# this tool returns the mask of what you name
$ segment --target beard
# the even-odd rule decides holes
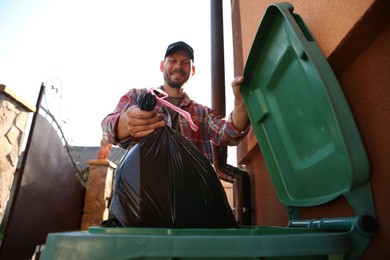
[[[181,89],[182,86],[188,81],[189,77],[190,76],[187,76],[183,79],[185,80],[177,81],[173,80],[169,77],[174,73],[178,73],[184,74],[184,72],[180,70],[179,71],[175,70],[177,71],[172,71],[165,73],[164,74],[164,79],[170,87],[177,89]]]

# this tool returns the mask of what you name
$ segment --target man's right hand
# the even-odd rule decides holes
[[[136,140],[138,140],[154,131],[156,129],[165,126],[164,115],[154,110],[150,111],[145,111],[140,109],[137,105],[132,105],[134,106],[129,107],[125,112],[121,114],[118,125],[118,139],[124,139],[130,137]]]

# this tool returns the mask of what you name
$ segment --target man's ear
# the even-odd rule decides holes
[[[192,68],[192,72],[191,76],[193,76],[195,73],[195,66],[193,64]]]
[[[161,61],[160,64],[160,70],[162,73],[164,66],[164,61]]]

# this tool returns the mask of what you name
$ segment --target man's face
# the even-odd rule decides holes
[[[177,52],[169,54],[161,64],[160,69],[163,72],[164,80],[169,86],[173,88],[180,89],[188,80],[192,76],[194,72],[194,68],[191,60],[186,52],[182,50],[175,51]]]

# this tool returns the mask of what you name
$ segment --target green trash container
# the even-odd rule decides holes
[[[348,105],[338,82],[328,63],[299,15],[293,13],[293,7],[288,3],[273,4],[268,8],[262,20],[249,55],[244,73],[245,81],[241,88],[249,118],[274,186],[280,200],[289,210],[290,221],[286,227],[242,227],[235,229],[175,229],[153,228],[111,228],[91,227],[88,231],[76,232],[54,233],[48,235],[41,259],[228,259],[278,259],[319,259],[339,256],[354,260],[366,249],[376,228],[375,213],[370,183],[369,162],[361,139]],[[355,211],[356,215],[346,218],[299,220],[299,207],[317,206],[328,202],[340,196],[345,196]]]

